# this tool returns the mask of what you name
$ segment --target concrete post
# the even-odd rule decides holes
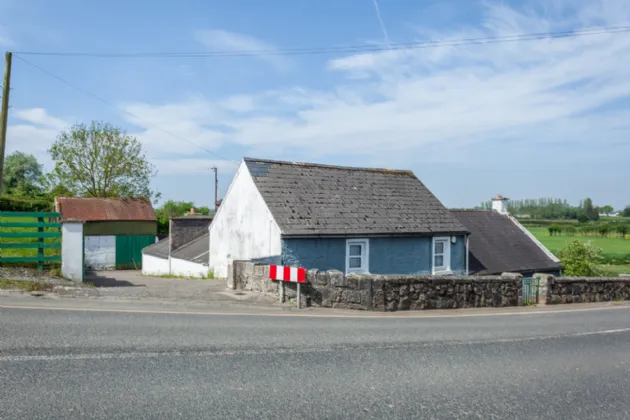
[[[62,276],[67,279],[77,282],[84,282],[84,245],[83,222],[74,220],[64,220],[62,227]]]

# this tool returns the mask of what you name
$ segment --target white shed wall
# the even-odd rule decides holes
[[[62,226],[62,265],[62,276],[67,279],[77,282],[82,282],[84,273],[83,262],[83,223],[64,223]]]
[[[144,254],[143,252],[142,259],[142,275],[167,275],[169,272],[169,268],[168,259]]]
[[[94,270],[106,270],[115,269],[116,257],[116,236],[85,236],[85,265],[87,269]]]
[[[207,265],[193,262],[181,259],[171,258],[171,274],[177,276],[194,277],[199,278],[204,277],[208,275],[209,269]]]
[[[226,278],[228,265],[233,260],[281,256],[281,232],[256,186],[244,162],[242,162],[222,203],[210,227],[210,266],[214,271],[215,277]]]

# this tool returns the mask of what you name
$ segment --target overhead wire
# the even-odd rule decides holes
[[[15,55],[79,57],[106,58],[197,58],[230,57],[305,55],[378,52],[417,49],[489,44],[561,38],[565,38],[630,32],[630,26],[618,26],[580,30],[507,35],[491,37],[484,37],[444,40],[423,41],[403,43],[393,43],[385,45],[373,45],[367,44],[348,46],[336,46],[304,48],[219,51],[191,52],[152,52],[118,53],[77,52],[52,52],[20,51],[14,52]]]
[[[222,157],[222,156],[198,144],[176,134],[168,130],[162,128],[150,122],[145,120],[133,113],[117,105],[112,103],[101,97],[77,85],[72,83],[40,66],[33,63],[17,55],[16,58],[29,65],[50,76],[84,94],[124,113],[130,116],[136,120],[173,137],[196,147],[216,157],[221,160],[239,164],[236,161]]]

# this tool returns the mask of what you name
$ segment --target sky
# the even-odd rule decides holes
[[[412,170],[448,207],[472,207],[498,194],[513,198],[563,197],[575,204],[585,197],[618,208],[630,204],[630,32],[528,41],[392,50],[386,47],[398,44],[630,26],[630,3],[626,0],[483,0],[194,0],[166,1],[0,0],[0,47],[14,52],[7,153],[17,150],[34,154],[50,171],[52,164],[47,152],[59,132],[76,123],[103,120],[120,126],[143,142],[147,155],[158,171],[152,186],[162,193],[162,200],[183,200],[206,206],[213,201],[213,165],[219,168],[219,196],[225,193],[243,156],[305,162]],[[239,51],[270,52],[303,48],[339,47],[368,44],[385,50],[304,55],[260,54],[237,57],[116,58],[20,54],[28,52],[68,52],[113,54]]]

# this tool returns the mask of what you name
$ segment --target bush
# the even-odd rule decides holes
[[[577,231],[576,227],[572,226],[567,226],[564,231],[567,236],[575,236]]]
[[[560,234],[562,230],[562,226],[561,226],[557,224],[552,224],[552,225],[548,227],[548,229],[550,236],[552,236]]]
[[[606,223],[602,223],[604,224],[600,224],[598,230],[599,234],[603,237],[605,237],[610,233],[611,229],[611,228],[610,224]]]
[[[43,200],[35,200],[22,198],[18,198],[4,195],[5,196],[0,197],[0,211],[29,212],[45,212],[52,211],[53,207],[53,203],[51,201]]]
[[[564,268],[564,274],[570,276],[578,276],[591,277],[600,276],[603,274],[598,264],[600,255],[602,251],[598,248],[592,246],[578,241],[573,241],[570,245],[559,253],[559,257]]]
[[[624,224],[617,224],[615,227],[615,231],[623,238],[625,238],[625,236],[628,232],[630,230],[628,225]]]

